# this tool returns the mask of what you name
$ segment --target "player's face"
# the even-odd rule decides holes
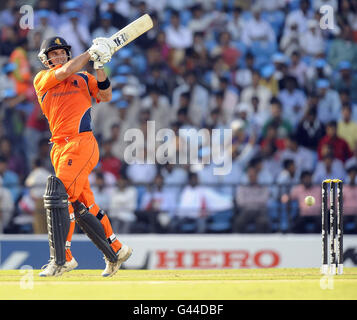
[[[59,64],[65,64],[67,61],[68,57],[65,49],[58,49],[48,52],[48,60],[50,60],[52,64],[53,65],[55,66]]]

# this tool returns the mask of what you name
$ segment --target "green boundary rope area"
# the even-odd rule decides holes
[[[101,270],[74,270],[59,277],[42,278],[38,276],[39,270],[0,270],[0,300],[6,300],[84,300],[191,300],[200,299],[223,300],[322,300],[330,299],[337,300],[357,300],[357,268],[345,268],[343,275],[331,276],[321,276],[319,268],[303,269],[278,269],[239,269],[185,270],[119,270],[117,274],[110,278],[104,278],[100,276]]]

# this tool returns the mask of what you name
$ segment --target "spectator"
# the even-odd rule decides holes
[[[322,160],[319,160],[317,164],[316,168],[313,174],[313,182],[316,184],[321,184],[322,181],[326,179],[335,179],[337,178],[342,180],[344,179],[346,174],[342,161],[338,159],[333,157],[333,155],[330,150],[323,156]]]
[[[322,159],[326,151],[326,146],[330,147],[332,151],[333,157],[338,159],[344,162],[353,155],[346,141],[337,135],[337,125],[336,121],[332,121],[327,124],[326,129],[326,135],[320,140],[317,151],[319,160]]]
[[[47,234],[47,224],[45,208],[44,207],[43,196],[45,193],[46,185],[48,178],[51,174],[47,169],[43,167],[43,163],[41,159],[36,158],[33,163],[33,167],[29,174],[26,178],[25,182],[25,186],[29,189],[27,193],[23,196],[20,202],[20,208],[23,210],[30,210],[28,211],[33,217],[33,221],[32,226],[34,234]]]
[[[192,16],[188,24],[188,27],[192,33],[193,34],[197,32],[205,32],[208,28],[210,24],[212,19],[205,11],[202,5],[203,4],[198,3],[193,5],[190,9]]]
[[[288,68],[288,72],[289,74],[297,79],[299,88],[304,87],[307,80],[307,73],[308,67],[306,63],[301,59],[301,55],[299,51],[293,51],[290,58],[291,58],[290,62],[291,62]]]
[[[335,90],[330,88],[330,84],[328,80],[324,79],[319,79],[316,84],[318,92],[319,99],[318,106],[318,118],[322,123],[326,124],[330,121],[338,121],[340,118],[341,106],[341,102],[338,94]]]
[[[232,118],[233,118],[234,110],[234,106],[238,103],[239,99],[239,96],[238,91],[236,87],[230,83],[230,80],[226,77],[220,77],[219,80],[219,91],[216,92],[216,95],[222,93],[221,99],[221,105],[220,103],[216,106],[218,107],[223,118],[223,123],[225,124],[229,123]]]
[[[197,76],[194,71],[188,71],[185,75],[183,84],[175,88],[172,95],[172,102],[173,112],[177,113],[179,108],[183,107],[182,105],[182,101],[180,101],[180,97],[184,92],[186,95],[186,99],[188,99],[188,114],[189,118],[195,126],[201,127],[204,119],[208,112],[207,108],[209,101],[209,94],[206,88],[199,84],[197,80]]]
[[[294,22],[296,23],[298,27],[297,29],[300,35],[307,31],[308,27],[308,21],[312,18],[313,14],[312,10],[310,10],[310,5],[309,0],[301,0],[299,9],[294,10],[287,14],[285,22],[285,26],[291,26]]]
[[[305,112],[306,104],[306,98],[304,92],[298,88],[295,78],[289,77],[286,82],[286,88],[281,91],[279,95],[279,100],[281,101],[283,108],[283,114],[284,118],[289,119],[293,127],[296,128],[298,124],[301,120]]]
[[[353,155],[347,160],[345,164],[345,168],[348,169],[353,166],[357,166],[357,143],[352,150],[353,151]]]
[[[232,130],[232,157],[235,158],[235,161],[239,162],[243,169],[245,168],[256,153],[255,142],[256,144],[256,136],[253,132],[249,137],[249,133],[242,120],[239,119],[232,121],[230,127]]]
[[[136,151],[139,153],[137,158],[141,160],[135,162],[128,165],[126,171],[128,177],[132,183],[137,184],[149,184],[153,182],[157,173],[157,169],[156,165],[148,163],[146,162],[147,149],[144,147]]]
[[[344,90],[348,92],[350,96],[351,102],[351,103],[356,104],[357,102],[357,75],[354,74],[351,68],[351,63],[348,61],[341,61],[338,68],[339,72],[339,73],[335,80],[334,85],[337,91],[341,92],[340,91]]]
[[[342,26],[347,25],[353,26],[356,16],[355,7],[351,1],[347,0],[341,0],[339,3],[339,7],[338,7],[336,20],[338,25]]]
[[[260,144],[261,152],[268,151],[274,149],[275,153],[278,150],[282,150],[286,147],[285,144],[285,136],[283,137],[279,137],[278,134],[278,129],[272,122],[265,127],[264,131],[264,135],[261,136]]]
[[[112,224],[113,230],[116,233],[130,233],[133,225],[137,219],[135,213],[137,205],[137,192],[136,188],[130,185],[129,182],[125,176],[120,176],[117,182],[117,186],[114,190],[109,203],[109,210],[108,214]]]
[[[66,14],[69,20],[62,24],[59,28],[59,33],[62,37],[66,39],[67,43],[72,46],[71,47],[72,56],[75,57],[87,49],[91,41],[91,37],[88,28],[79,21],[80,13],[76,11],[71,11]]]
[[[268,120],[270,117],[270,110],[259,110],[259,99],[257,96],[253,96],[250,104],[243,102],[237,105],[236,109],[238,113],[239,112],[246,110],[247,114],[248,123],[247,125],[249,129],[250,130],[255,133],[258,138],[260,138],[262,134],[262,130],[265,124]]]
[[[273,137],[273,140],[269,141],[269,140],[261,146],[261,148],[257,154],[258,154],[258,156],[262,158],[264,171],[269,173],[273,182],[275,182],[278,176],[282,169],[281,164],[279,161],[278,154],[278,150],[279,142],[275,142]],[[274,133],[275,131],[275,139],[278,140],[280,139],[276,139],[276,129],[272,127]],[[284,141],[280,142],[284,144]]]
[[[232,168],[230,173],[225,175],[221,176],[220,182],[223,184],[220,188],[221,192],[226,195],[234,198],[236,184],[240,184],[242,180],[244,174],[244,170],[251,157],[243,152],[237,148],[232,150]]]
[[[283,169],[279,174],[277,177],[276,182],[279,184],[286,185],[290,185],[297,184],[299,181],[299,175],[295,165],[294,159],[286,158],[288,159],[283,160],[283,166],[282,164]]]
[[[187,170],[183,167],[179,165],[175,165],[168,162],[164,166],[161,170],[161,173],[164,179],[164,187],[166,191],[167,192],[171,192],[172,196],[171,197],[175,199],[173,204],[176,204],[175,209],[176,211],[177,207],[177,204],[179,200],[180,193],[185,184],[188,182],[188,175]]]
[[[316,185],[313,184],[312,171],[302,171],[300,179],[300,184],[292,187],[290,194],[289,200],[296,201],[298,206],[298,210],[297,214],[293,214],[291,215],[296,216],[293,227],[293,231],[298,233],[302,233],[307,232],[306,227],[308,223],[312,223],[313,227],[311,231],[317,233],[321,228],[321,215],[320,211],[321,205],[321,187],[320,187],[322,180]],[[306,206],[305,201],[306,196],[314,196],[316,203],[312,206]]]
[[[357,143],[357,124],[356,122],[352,120],[352,113],[351,106],[348,104],[344,104],[342,107],[342,119],[338,122],[337,127],[337,135],[343,139],[347,142],[350,149],[350,151],[354,149]]]
[[[122,97],[122,93],[118,90],[113,90],[112,95],[112,100],[109,102],[103,102],[99,105],[92,106],[93,125],[96,136],[100,141],[109,139],[111,132],[111,128],[113,124],[121,122],[120,113],[119,109],[120,109],[119,103]]]
[[[50,10],[42,9],[43,10],[38,10],[36,13],[36,17],[38,18],[38,22],[35,24],[35,28],[29,31],[29,33],[28,37],[30,41],[33,41],[36,33],[40,33],[40,42],[41,44],[44,39],[47,39],[56,36],[56,31],[54,27],[52,26],[53,22],[51,18],[51,14],[52,14]]]
[[[109,12],[102,12],[100,16],[100,26],[95,29],[92,34],[92,38],[94,39],[100,37],[105,37],[110,38],[115,32],[116,34],[117,30],[112,24],[112,14]]]
[[[212,190],[212,188],[200,186],[198,183],[198,176],[194,173],[189,173],[189,184],[185,186],[182,191],[177,212],[174,216],[170,225],[170,230],[177,232],[181,232],[184,224],[188,222],[192,222],[196,224],[194,231],[200,233],[206,231],[206,223],[207,217],[216,212],[228,210],[232,208],[232,204],[228,198],[220,195]]]
[[[241,67],[237,66],[234,77],[234,82],[238,87],[239,89],[243,89],[248,86],[252,85],[252,79],[254,67],[254,56],[249,50],[245,55],[245,62],[243,67]]]
[[[9,62],[16,64],[16,68],[12,74],[15,82],[16,90],[17,95],[21,95],[25,94],[30,90],[32,90],[31,77],[31,73],[29,61],[27,55],[28,47],[28,43],[27,38],[23,38],[18,41],[18,45],[11,54],[10,57]]]
[[[230,33],[226,31],[223,31],[219,36],[219,38],[217,46],[212,49],[211,53],[210,53],[212,57],[221,56],[228,69],[232,69],[236,66],[237,62],[237,61],[241,55],[241,52],[236,48],[232,45],[232,41]]]
[[[15,150],[10,138],[3,136],[0,140],[0,156],[4,157],[7,161],[8,165],[7,168],[17,174],[21,183],[24,179],[28,169],[26,165],[26,161],[24,161],[24,159],[23,155],[19,152]]]
[[[298,25],[296,21],[293,21],[285,27],[280,41],[280,48],[281,50],[286,56],[291,57],[294,52],[300,52],[301,48],[300,47],[300,34],[298,29]]]
[[[344,232],[349,233],[355,233],[357,228],[357,206],[356,202],[357,192],[357,184],[356,186],[357,178],[357,167],[352,165],[347,171],[348,176],[344,184],[343,189],[343,212]],[[352,230],[350,230],[349,224],[353,224]]]
[[[112,151],[113,141],[111,140],[104,140],[101,146],[102,147],[100,161],[99,160],[100,166],[102,171],[111,173],[118,179],[120,175],[120,173],[122,169],[122,164],[120,160],[116,157],[114,156]]]
[[[1,36],[2,40],[0,44],[0,54],[3,56],[10,56],[12,52],[16,49],[18,42],[18,37],[13,27],[7,26],[6,25],[1,28]]]
[[[298,144],[311,150],[316,151],[319,142],[325,134],[325,127],[317,117],[316,107],[312,107],[308,108],[304,117],[297,126],[296,133]],[[313,99],[310,96],[309,99]]]
[[[0,176],[0,234],[4,233],[12,218],[14,212],[15,204],[14,206],[14,201],[11,193],[8,188],[4,187],[3,184],[3,180]]]
[[[152,48],[156,51],[157,51],[159,55],[157,58],[158,62],[163,62],[168,63],[172,53],[171,49],[167,43],[166,37],[166,33],[164,31],[160,30],[157,35],[156,39],[152,41],[156,41],[156,43]],[[148,54],[149,56],[149,51]]]
[[[1,25],[12,26],[15,24],[15,18],[13,13],[17,10],[17,7],[16,0],[7,0],[6,3],[5,7],[0,13]]]
[[[170,25],[165,29],[167,42],[169,47],[174,49],[179,50],[185,49],[191,46],[193,41],[193,34],[191,30],[183,25],[180,21],[180,17],[179,12],[175,11],[171,11]]]
[[[286,139],[285,146],[287,147],[282,151],[280,153],[280,160],[282,164],[286,159],[293,159],[295,163],[297,174],[300,178],[301,171],[313,171],[315,167],[315,163],[317,159],[316,152],[308,149],[298,144],[298,137],[294,134],[290,134]]]
[[[46,15],[48,17],[48,21],[49,25],[50,26],[55,29],[61,22],[59,18],[58,14],[55,10],[56,5],[52,2],[48,0],[40,0],[36,2],[35,10],[36,8],[35,15],[35,26],[39,25],[42,17]]]
[[[261,77],[260,84],[267,88],[271,93],[273,96],[277,96],[279,93],[279,83],[277,79],[275,77],[276,67],[272,64],[268,64],[261,68]]]
[[[309,67],[308,67],[306,75],[307,77],[307,81],[305,84],[305,88],[306,86],[308,93],[313,93],[320,88],[317,87],[324,84],[324,82],[322,82],[318,83],[319,79],[329,79],[331,76],[333,71],[331,67],[327,62],[326,60],[322,58],[318,58],[311,62]]]
[[[0,157],[0,176],[2,179],[2,185],[3,187],[8,189],[11,193],[13,202],[15,203],[19,198],[22,192],[20,183],[21,183],[17,174],[13,171],[9,169],[8,170],[8,166],[7,159],[1,156]]]
[[[261,157],[263,156],[259,154],[258,155],[252,158],[249,162],[247,168],[248,168],[245,174],[243,176],[241,180],[242,184],[249,184],[250,178],[249,172],[248,170],[250,167],[254,167],[255,175],[256,173],[257,178],[256,180],[258,184],[263,185],[269,185],[273,184],[274,180],[275,180],[273,174],[266,165],[265,158]]]
[[[267,204],[270,196],[270,192],[268,186],[259,185],[258,178],[258,171],[255,165],[250,165],[247,170],[248,182],[244,185],[237,187],[235,199],[237,207],[237,215],[234,222],[233,228],[233,232],[242,233],[248,232],[250,224],[254,223],[254,230],[259,233],[266,233],[270,231],[269,220],[267,209]]]
[[[109,208],[109,204],[112,193],[112,188],[111,188],[105,184],[105,180],[104,175],[101,171],[99,171],[95,173],[95,183],[92,188],[92,190],[96,200],[96,202],[100,208],[106,212],[108,212]]]
[[[101,14],[106,12],[110,14],[111,14],[111,24],[118,30],[119,30],[125,27],[128,23],[128,19],[127,17],[129,8],[128,7],[128,3],[125,1],[121,1],[119,4],[117,1],[113,0],[107,0],[101,4],[102,5],[97,7],[97,13],[96,18],[94,21],[91,29],[93,30],[99,26],[95,23],[99,23],[100,19],[99,18]]]
[[[233,8],[233,15],[227,25],[227,29],[228,31],[231,35],[232,40],[237,41],[241,41],[242,36],[245,25],[244,20],[242,16],[242,8],[238,6],[237,6]]]
[[[308,20],[307,24],[308,30],[302,33],[301,34],[299,40],[299,45],[303,55],[314,57],[319,57],[324,54],[325,46],[325,42],[320,30],[318,22],[315,20]]]
[[[169,192],[164,186],[164,179],[159,173],[155,178],[154,184],[151,188],[147,189],[143,196],[140,208],[142,212],[139,216],[139,220],[142,219],[146,222],[147,226],[149,232],[160,233],[166,232],[171,218],[175,211],[175,198],[173,193]]]
[[[265,124],[263,128],[263,136],[265,136],[267,132],[267,128],[272,125],[276,127],[278,136],[278,138],[284,138],[290,134],[293,130],[290,122],[283,116],[283,112],[281,103],[279,99],[273,98],[271,100],[271,116]]]
[[[168,98],[160,92],[159,87],[152,86],[147,88],[147,95],[142,99],[141,104],[142,108],[150,110],[150,120],[155,122],[155,130],[157,131],[163,128],[168,128],[171,119],[170,115],[172,111]]]
[[[328,53],[328,61],[333,69],[337,69],[339,65],[342,61],[349,61],[353,70],[357,70],[357,44],[353,42],[352,33],[351,27],[347,24],[343,24],[340,36],[333,39]]]
[[[259,101],[259,112],[266,112],[264,111],[270,112],[270,101],[272,97],[272,93],[269,89],[262,85],[260,81],[261,77],[258,71],[253,71],[252,78],[252,85],[248,86],[242,90],[240,98],[241,98],[241,102],[251,103],[252,99],[253,96],[257,97]]]
[[[158,88],[159,88],[161,94],[163,94],[167,96],[169,95],[169,88],[167,79],[165,79],[165,76],[169,77],[168,76],[167,70],[165,66],[163,65],[157,64],[153,64],[155,65],[152,65],[147,76],[144,81],[145,81],[146,88],[147,87],[154,86]],[[171,94],[170,97],[171,99]]]
[[[43,167],[47,169],[50,172],[54,173],[54,169],[52,163],[51,164],[50,151],[50,143],[47,138],[41,138],[38,144],[38,152],[36,158],[38,158],[42,159],[42,163]]]
[[[253,16],[246,22],[242,34],[242,41],[246,46],[250,47],[254,42],[273,43],[276,41],[276,36],[274,31],[268,22],[262,19],[261,14],[261,9],[259,5],[255,5],[252,9]]]
[[[34,104],[32,111],[28,117],[26,122],[26,126],[24,132],[25,150],[27,159],[27,163],[33,163],[38,153],[39,145],[40,140],[48,135],[48,123],[41,109],[40,104],[36,101]]]
[[[126,121],[128,121],[129,126],[133,128],[137,128],[140,124],[138,120],[138,118],[140,114],[140,93],[138,87],[135,86],[131,84],[123,87],[122,92],[124,101],[127,102],[126,115],[125,113]]]

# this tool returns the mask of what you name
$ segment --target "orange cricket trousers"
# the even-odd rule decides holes
[[[100,209],[95,202],[94,196],[89,184],[88,176],[97,164],[99,160],[99,151],[98,144],[92,132],[88,131],[79,133],[77,136],[59,140],[53,140],[54,143],[50,154],[52,163],[55,171],[56,177],[60,179],[66,188],[69,199],[70,230],[67,237],[66,246],[66,261],[72,260],[72,254],[70,249],[71,241],[75,226],[74,210],[71,204],[77,200],[83,203],[94,216],[97,216]],[[108,239],[113,238],[113,230],[106,214],[100,220]],[[121,247],[121,242],[116,239],[110,245],[116,253]]]

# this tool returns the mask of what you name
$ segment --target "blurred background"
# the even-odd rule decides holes
[[[0,3],[0,233],[15,234],[47,234],[42,198],[47,178],[53,171],[49,156],[50,148],[48,126],[39,106],[32,83],[34,77],[43,67],[37,56],[42,40],[54,36],[62,36],[72,47],[72,56],[77,56],[88,48],[95,37],[108,37],[144,13],[149,13],[154,21],[154,28],[117,53],[105,67],[113,87],[113,99],[110,103],[93,104],[92,116],[94,133],[99,143],[101,158],[90,179],[97,202],[108,214],[115,232],[120,234],[223,233],[321,233],[320,208],[322,179],[337,178],[344,180],[344,212],[345,233],[357,234],[357,2],[353,0],[195,0],[127,0],[23,1],[7,0]],[[213,175],[214,163],[204,165],[160,164],[127,164],[124,159],[124,132],[131,127],[141,129],[146,137],[147,120],[155,120],[155,130],[172,129],[171,142],[179,147],[179,129],[233,129],[232,151],[225,151],[233,160],[231,173],[222,176]],[[20,7],[26,3],[34,8],[34,29],[20,29]],[[328,4],[333,10],[333,26],[329,29],[319,27],[322,17],[319,9]],[[201,159],[211,156],[210,144],[201,140],[199,155]],[[307,195],[315,196],[316,204],[308,208],[303,202]],[[217,139],[211,143],[223,146],[223,139]],[[145,143],[141,149],[143,156],[148,154]],[[88,64],[87,71],[94,73],[92,65]]]

